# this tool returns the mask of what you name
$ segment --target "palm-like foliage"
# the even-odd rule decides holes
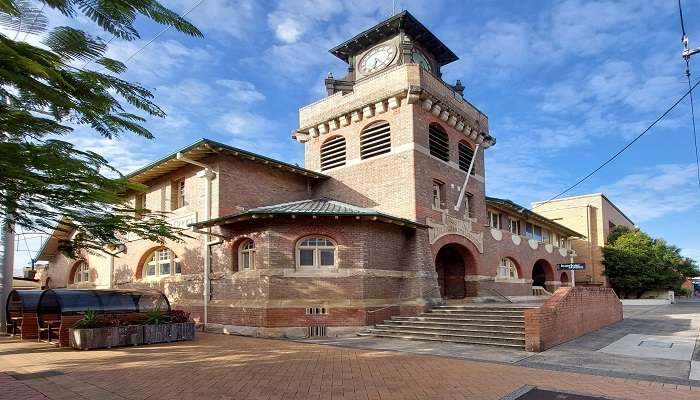
[[[19,225],[29,230],[49,230],[63,220],[79,230],[77,238],[63,244],[69,252],[78,247],[99,248],[106,243],[113,243],[129,231],[149,240],[176,239],[175,233],[167,227],[163,215],[141,210],[141,218],[134,217],[134,210],[123,205],[122,194],[129,191],[144,190],[143,186],[131,184],[96,153],[80,151],[70,144],[49,137],[69,134],[75,125],[88,126],[100,135],[110,139],[126,133],[148,138],[154,137],[141,123],[146,120],[137,113],[160,117],[165,113],[154,103],[152,94],[142,86],[116,77],[127,69],[123,62],[105,57],[107,46],[103,40],[78,29],[65,26],[54,27],[43,36],[44,49],[20,40],[22,34],[43,32],[49,23],[41,11],[48,6],[69,17],[86,16],[107,32],[120,39],[133,40],[140,37],[133,24],[139,15],[192,36],[202,36],[198,29],[184,19],[155,0],[38,0],[35,4],[25,0],[0,0],[0,25],[17,33],[11,37],[0,34],[0,204],[0,211],[5,218],[11,213]],[[84,69],[77,65],[93,62],[100,71]],[[110,172],[119,176],[116,180],[105,176]]]

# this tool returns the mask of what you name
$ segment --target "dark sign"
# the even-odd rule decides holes
[[[586,266],[585,263],[566,263],[562,264],[557,264],[558,270],[585,270]]]

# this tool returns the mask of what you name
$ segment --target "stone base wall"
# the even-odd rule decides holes
[[[577,287],[567,287],[558,289],[540,308],[525,311],[525,325],[526,351],[540,352],[557,345],[622,320],[623,316],[622,303],[611,288]]]

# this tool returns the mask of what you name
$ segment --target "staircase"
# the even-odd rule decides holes
[[[430,311],[414,317],[405,317],[395,316],[359,335],[366,336],[449,342],[483,345],[498,346],[517,349],[525,349],[524,311],[537,306],[509,305],[445,305],[435,306]]]

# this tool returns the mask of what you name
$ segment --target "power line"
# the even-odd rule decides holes
[[[689,42],[684,23],[681,0],[678,0],[678,5],[682,34],[682,38],[683,50],[682,55],[686,65],[686,69],[685,73],[687,78],[689,88],[691,88],[690,71],[690,63],[689,65],[690,58],[693,54],[697,54],[698,49],[691,50],[689,47]],[[691,89],[690,97],[691,113],[691,117],[693,132],[693,136],[695,155],[698,184],[699,189],[700,187],[700,157],[698,152],[698,148],[696,128],[694,108],[694,103],[692,93]]]
[[[174,25],[169,25],[164,28],[156,35],[124,60],[122,62],[124,65],[128,62],[141,52],[148,46],[158,39],[161,36],[170,30]],[[184,18],[202,4],[206,0],[200,0],[183,14],[180,17]],[[99,72],[107,68],[104,67],[97,71]]]
[[[697,136],[696,129],[695,117],[694,108],[694,103],[692,93],[691,83],[690,76],[689,63],[686,59],[686,66],[687,64],[686,73],[688,83],[688,87],[691,89],[690,94],[691,115],[693,135],[696,164],[698,186],[700,189],[700,158],[698,150]]]
[[[533,210],[554,200],[565,194],[585,181],[615,159],[630,147],[656,125],[660,121],[664,118],[689,95],[693,93],[692,92],[700,83],[700,79],[681,97],[652,123],[631,141],[591,172],[563,191],[555,196],[544,202],[536,204],[531,210]]]

